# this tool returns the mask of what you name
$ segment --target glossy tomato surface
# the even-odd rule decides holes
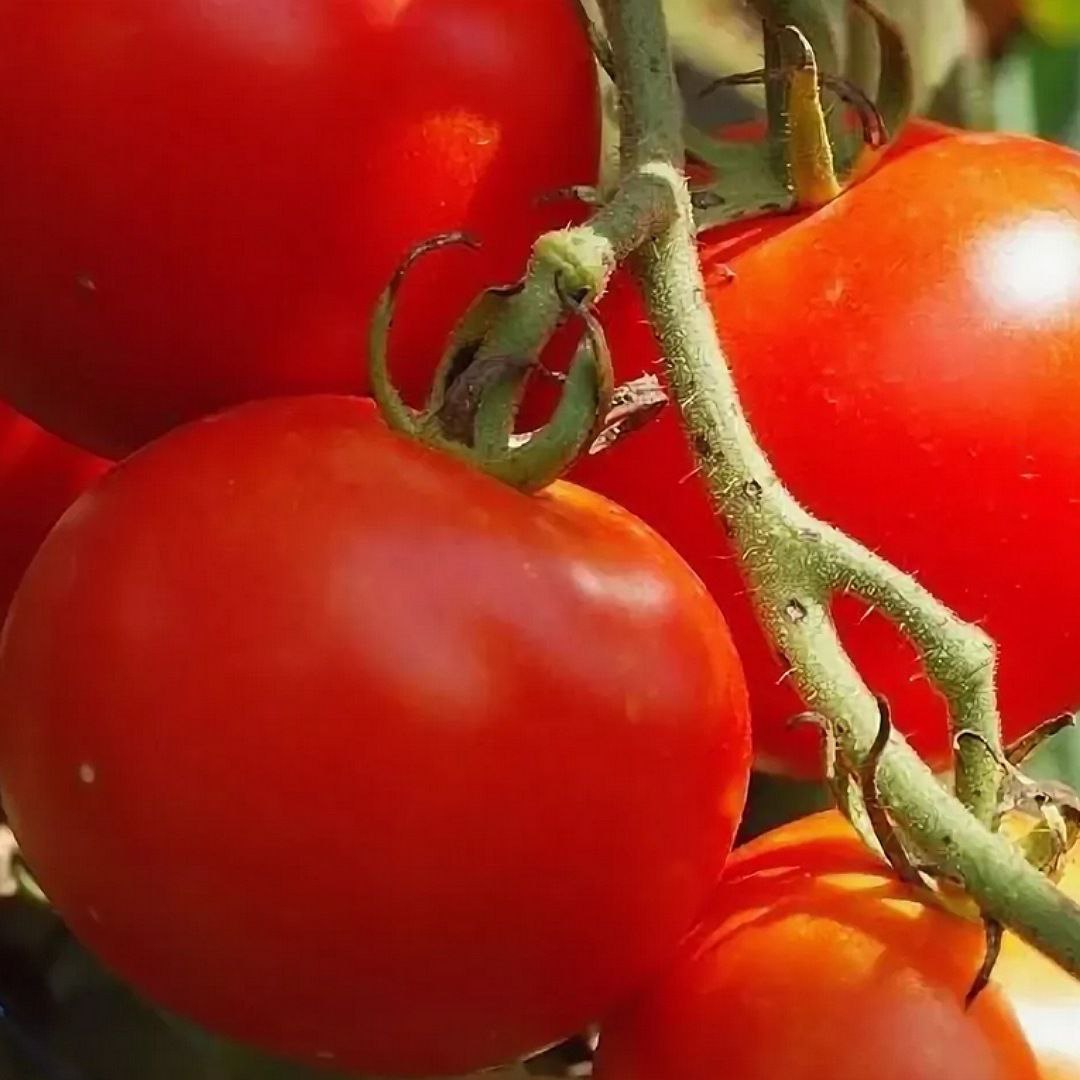
[[[968,135],[946,138],[893,160],[829,207],[776,234],[773,222],[713,232],[702,241],[709,295],[750,421],[783,480],[804,504],[914,575],[965,618],[982,624],[1000,645],[1000,688],[1006,737],[1013,738],[1043,719],[1080,704],[1080,625],[1069,613],[1080,607],[1080,569],[1073,540],[1080,528],[1080,155],[1019,136]],[[616,499],[663,532],[705,580],[727,615],[747,671],[759,764],[803,776],[820,771],[818,733],[787,724],[803,707],[759,629],[722,529],[716,526],[673,408],[645,430],[579,466],[574,479]],[[847,597],[835,605],[841,631],[872,688],[888,697],[897,723],[936,766],[948,763],[945,704],[925,680],[917,655],[884,619]],[[637,298],[624,287],[609,298],[605,319],[617,365],[624,378],[655,368],[657,354]],[[775,234],[757,243],[762,228]]]
[[[1009,933],[990,985],[967,1010],[963,1001],[984,956],[983,929],[927,903],[865,849],[839,815],[829,812],[780,828],[738,851],[730,861],[712,911],[688,948],[663,978],[601,1028],[597,1080],[777,1080],[940,1080],[1076,1080],[1080,1075],[1080,1032],[1074,1020],[1080,1007],[1080,984]],[[1073,859],[1061,885],[1072,898],[1080,897],[1080,863]]]
[[[461,463],[390,434],[364,400],[316,396],[260,402],[177,430],[127,460],[73,507],[40,550],[14,602],[0,656],[0,785],[13,827],[45,890],[74,931],[110,965],[153,998],[215,1030],[294,1057],[376,1075],[453,1073],[500,1062],[578,1030],[665,961],[696,918],[725,860],[742,807],[749,765],[745,686],[722,616],[697,578],[655,533],[605,499],[567,484],[529,498]]]
[[[23,574],[48,531],[77,496],[106,471],[109,463],[59,440],[0,402],[0,622]]]
[[[305,391],[363,391],[366,324],[374,300],[410,247],[444,230],[467,229],[485,244],[480,255],[447,254],[418,269],[406,292],[395,342],[404,387],[414,399],[425,386],[451,324],[481,286],[519,278],[532,241],[542,229],[563,226],[577,209],[566,202],[540,205],[537,197],[571,184],[592,183],[599,159],[595,63],[567,0],[99,0],[0,0],[0,35],[6,42],[0,80],[0,394],[44,425],[79,444],[116,457],[180,422],[252,398]]]

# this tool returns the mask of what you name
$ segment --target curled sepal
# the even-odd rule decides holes
[[[841,147],[838,156],[838,167],[842,184],[846,187],[865,175],[875,167],[884,151],[895,138],[911,114],[915,91],[913,64],[902,33],[897,25],[871,0],[848,0],[854,9],[866,16],[874,28],[879,60],[877,90],[871,96],[880,119],[884,138],[877,140],[867,139],[865,126],[862,140],[854,143],[854,147]],[[860,66],[863,58],[853,54],[849,62]],[[847,80],[846,86],[858,86],[857,80]],[[861,41],[861,35],[853,35],[853,42]]]
[[[582,320],[586,334],[562,383],[562,391],[555,409],[547,424],[531,433],[509,435],[509,450],[501,477],[518,488],[535,490],[557,479],[572,461],[588,450],[601,431],[610,409],[614,390],[614,377],[611,357],[602,327],[586,303],[560,293],[566,308]],[[491,423],[485,412],[478,419],[478,433],[483,437],[485,425]]]
[[[798,27],[809,41],[820,65],[827,70],[838,69],[840,52],[834,22],[826,7],[818,0],[750,0],[750,5],[763,21],[774,26],[794,25]]]
[[[868,31],[851,34],[856,54],[851,59],[848,77],[835,72],[836,42],[819,23],[816,5],[796,0],[754,0],[765,19],[767,67],[714,80],[702,93],[721,87],[764,83],[769,107],[769,141],[767,147],[713,139],[691,127],[686,131],[687,150],[718,177],[698,194],[698,200],[711,199],[706,226],[770,210],[813,209],[826,204],[874,168],[910,114],[914,92],[912,61],[898,27],[870,0],[851,0],[854,28]],[[859,126],[850,133],[839,115],[830,115],[822,104],[822,91],[829,91],[854,112]],[[851,78],[852,66],[863,69],[870,49],[877,61],[877,83],[873,93],[866,91],[862,78]],[[771,206],[761,209],[762,197],[749,205],[737,188],[767,193],[770,180],[786,190],[787,199],[766,196]]]
[[[914,887],[935,893],[933,883],[914,862],[904,840],[889,817],[879,797],[877,775],[881,758],[893,735],[890,708],[885,698],[878,694],[879,724],[877,735],[864,760],[856,766],[840,752],[834,730],[823,717],[813,712],[799,714],[790,721],[791,725],[809,723],[819,728],[824,735],[825,777],[837,807],[871,850],[877,849],[901,880]]]
[[[788,36],[781,48],[783,67],[796,66],[796,74],[789,87],[785,110],[790,137],[788,154],[798,204],[813,207],[816,196],[828,195],[830,162],[839,190],[844,190],[872,169],[912,112],[914,94],[914,74],[911,58],[898,25],[881,10],[875,0],[847,0],[854,12],[862,14],[873,29],[873,35],[864,35],[854,21],[846,77],[838,72],[836,41],[827,17],[823,26],[820,5],[810,0],[754,0],[754,5],[770,23],[799,31],[801,43]],[[839,120],[830,121],[812,95],[808,71],[811,66],[818,68],[818,85],[831,91],[855,110],[860,122],[858,132],[850,139]],[[870,48],[877,52],[877,85],[870,93],[862,82]],[[800,52],[808,51],[811,63],[799,63]],[[819,140],[823,134],[828,145],[828,157]],[[797,163],[798,154],[805,154],[805,166]],[[804,178],[797,175],[802,168],[808,171]]]
[[[481,380],[478,372],[469,373],[478,356],[486,337],[504,310],[506,301],[521,291],[522,286],[520,282],[511,285],[491,287],[483,291],[470,305],[455,327],[436,370],[423,415],[424,423],[452,421],[451,416],[455,408],[454,397],[459,397],[470,383],[476,386]]]
[[[801,79],[797,122],[805,128],[799,135],[805,143],[805,151],[818,161],[832,152],[823,141],[822,123],[827,119],[820,104],[811,93],[807,75],[816,69],[817,88],[829,91],[853,111],[858,122],[860,144],[874,151],[883,150],[889,143],[889,132],[885,118],[869,95],[854,81],[817,70],[805,37],[793,27],[783,29],[798,49],[798,58],[789,64],[782,64],[774,69],[762,68],[717,78],[701,91],[702,97],[721,87],[762,84],[769,88],[793,80],[797,74]],[[692,156],[715,170],[744,170],[762,156],[754,143],[709,137],[691,125],[686,132],[687,150]],[[790,123],[785,123],[782,135],[776,137],[785,143],[790,137]],[[782,176],[789,185],[790,169],[786,161]]]
[[[1000,798],[999,814],[1017,812],[1036,819],[1037,825],[1020,839],[1019,844],[1029,862],[1052,879],[1056,879],[1061,871],[1063,858],[1080,837],[1080,795],[1070,786],[1059,781],[1034,779],[1023,773],[1013,762],[1030,752],[1030,742],[1026,740],[1009,755],[1002,755],[978,732],[966,730],[957,733],[956,742],[971,739],[980,742],[995,758],[1004,776]],[[1057,718],[1043,727],[1060,729],[1065,725],[1065,718]]]
[[[985,948],[983,960],[965,996],[965,1008],[970,1008],[982,992],[989,984],[1001,952],[1004,931],[1004,927],[999,921],[984,915],[982,920],[985,934]]]
[[[390,377],[388,362],[389,339],[394,317],[397,296],[411,268],[426,255],[449,246],[460,245],[475,248],[477,243],[464,232],[451,232],[433,237],[415,246],[406,256],[381,294],[373,310],[368,333],[368,374],[373,396],[387,425],[404,434],[420,437],[421,416],[404,401]]]
[[[793,50],[795,58],[789,72],[787,86],[789,123],[787,147],[789,174],[797,205],[802,208],[813,209],[827,204],[841,193],[842,187],[836,173],[833,154],[819,87],[818,67],[810,42],[797,26],[784,27],[785,35],[781,45],[786,57],[788,50]]]
[[[823,739],[823,772],[825,781],[836,807],[855,830],[863,844],[871,851],[881,850],[873,825],[867,812],[858,778],[839,754],[838,743],[834,729],[821,714],[811,711],[796,715],[788,721],[789,726],[811,725],[821,732]]]
[[[652,420],[670,401],[657,376],[648,374],[616,386],[613,392],[608,410],[603,419],[599,430],[588,449],[588,455],[592,456],[603,452]]]
[[[610,42],[604,29],[597,21],[593,14],[581,0],[571,0],[573,6],[589,42],[597,62],[606,74],[614,81],[614,58]]]
[[[527,380],[534,372],[546,370],[536,357],[490,355],[484,350],[489,333],[504,313],[504,307],[520,290],[520,284],[487,290],[472,304],[459,322],[437,368],[425,410],[419,411],[405,403],[389,374],[388,347],[397,297],[408,270],[425,254],[453,245],[477,246],[463,233],[448,233],[424,242],[409,253],[376,304],[369,330],[369,377],[374,398],[387,425],[404,435],[468,461],[492,475],[523,490],[536,490],[555,480],[592,443],[610,406],[614,380],[610,356],[602,329],[587,305],[576,296],[563,295],[557,275],[554,284],[565,312],[582,318],[586,334],[566,376],[556,376],[561,385],[559,400],[548,423],[531,433],[515,434],[514,423]]]
[[[913,861],[902,838],[890,819],[880,800],[877,785],[877,774],[882,756],[893,734],[890,706],[884,696],[876,695],[879,711],[879,727],[877,735],[864,762],[854,771],[858,780],[864,808],[877,841],[886,859],[900,878],[908,884],[920,887],[926,887],[928,883]]]
[[[1077,718],[1074,713],[1068,712],[1054,717],[1038,725],[1028,733],[1006,747],[1005,756],[1009,763],[1019,766],[1033,753],[1043,745],[1048,739],[1066,729],[1074,726]]]
[[[831,132],[820,94],[828,89],[853,110],[859,122],[859,145],[875,156],[888,144],[885,122],[874,102],[859,87],[837,76],[819,70],[810,41],[797,26],[785,26],[771,34],[781,52],[779,66],[725,76],[711,82],[702,93],[708,93],[722,86],[764,84],[770,93],[777,88],[783,100],[782,123],[765,145],[713,139],[691,127],[686,133],[688,153],[710,169],[716,179],[708,185],[699,184],[693,191],[698,209],[708,197],[709,225],[767,211],[819,208],[836,198],[851,179],[839,174],[834,158]]]

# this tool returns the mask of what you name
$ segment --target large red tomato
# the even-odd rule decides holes
[[[663,540],[620,508],[569,484],[530,498],[457,461],[389,433],[366,401],[316,396],[257,403],[177,430],[127,460],[73,507],[41,548],[14,600],[0,657],[0,788],[26,856],[64,919],[109,964],[154,998],[214,1029],[285,1054],[376,1074],[465,1072],[537,1048],[598,1016],[666,959],[698,916],[730,847],[750,768],[745,688],[725,624],[704,587]]]
[[[758,244],[756,223],[714,232],[703,241],[709,296],[750,420],[783,479],[803,503],[913,574],[964,617],[982,624],[1000,645],[1000,692],[1007,738],[1080,703],[1080,564],[1075,557],[1075,537],[1080,531],[1080,157],[1070,150],[1015,136],[968,135],[938,141],[893,161],[831,205]],[[804,708],[758,628],[724,534],[714,521],[673,408],[646,430],[579,466],[575,479],[620,501],[663,533],[703,577],[727,614],[748,673],[758,760],[767,767],[809,775],[821,767],[818,735],[786,721]],[[926,681],[916,654],[884,618],[845,597],[835,605],[841,631],[872,688],[889,697],[897,723],[936,765],[946,764],[949,750],[944,703]],[[656,364],[656,351],[635,295],[622,288],[607,303],[606,321],[620,374],[631,377]],[[729,260],[736,278],[720,272]]]
[[[1080,984],[1014,936],[1006,934],[992,982],[968,1010],[963,1000],[984,957],[982,927],[944,912],[907,887],[865,849],[837,813],[808,818],[767,834],[732,856],[710,915],[666,975],[602,1027],[596,1080],[864,1080],[1079,1080],[1080,1042],[1075,1018],[1080,1007]],[[1071,860],[1062,884],[1068,895],[1080,897],[1080,861]]]
[[[402,382],[414,399],[426,380],[453,320],[481,286],[517,278],[537,232],[567,224],[569,203],[539,205],[538,197],[564,186],[593,181],[598,161],[596,76],[589,49],[568,0],[47,0],[0,0],[0,252],[0,392],[30,417],[78,444],[117,456],[182,421],[254,397],[310,391],[363,390],[366,323],[375,298],[411,245],[445,230],[467,228],[485,245],[481,254],[430,260],[409,283],[395,348],[405,362]]]
[[[62,442],[0,402],[0,621],[25,570],[48,531],[77,496],[107,469],[110,463]]]

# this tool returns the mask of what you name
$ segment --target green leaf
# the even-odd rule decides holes
[[[1080,147],[1080,41],[1070,45],[1054,45],[1031,34],[1026,34],[1018,39],[1012,51],[999,64],[994,79],[994,103],[999,129],[1031,134]]]
[[[1026,20],[1039,35],[1051,42],[1064,43],[1080,41],[1080,4],[1075,0],[1024,0],[1024,12]]]

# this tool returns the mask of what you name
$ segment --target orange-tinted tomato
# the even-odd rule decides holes
[[[982,926],[951,916],[904,885],[863,846],[840,816],[832,811],[785,826],[742,848],[731,859],[708,919],[668,974],[602,1027],[596,1080],[876,1080],[1072,1080],[1080,1079],[1080,984],[1009,933],[991,983],[968,1011],[963,1000],[984,955]],[[1062,888],[1080,898],[1080,860],[1070,861]]]

